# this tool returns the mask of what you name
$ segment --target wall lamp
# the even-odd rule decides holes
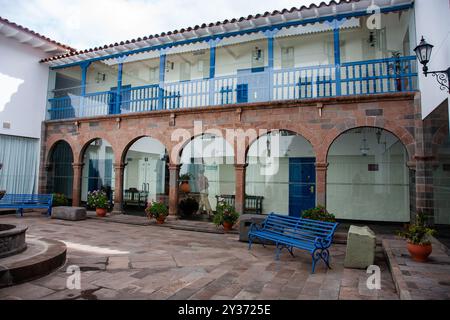
[[[423,36],[422,37],[421,42],[414,50],[417,57],[419,61],[423,66],[423,72],[425,76],[432,74],[436,79],[440,86],[441,90],[446,90],[450,93],[449,81],[450,75],[450,66],[447,70],[439,71],[428,71],[428,67],[427,65],[430,61],[432,50],[434,46],[426,42]]]

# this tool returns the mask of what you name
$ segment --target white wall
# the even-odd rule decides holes
[[[421,37],[424,36],[427,42],[434,46],[430,64],[428,65],[430,71],[441,70],[447,69],[450,65],[450,0],[415,0],[415,11],[416,33],[417,42],[420,42]],[[441,90],[435,78],[430,75],[426,78],[420,71],[419,80],[419,87],[421,92],[422,114],[423,119],[446,99],[450,96],[447,91]]]
[[[27,45],[21,44],[16,41],[0,35],[0,46],[1,50],[0,61],[0,134],[12,135],[24,137],[40,138],[41,130],[41,121],[45,120],[46,98],[48,79],[48,66],[38,63],[41,59],[48,56],[42,51],[34,49]],[[9,122],[11,127],[8,130],[3,128],[3,122]]]

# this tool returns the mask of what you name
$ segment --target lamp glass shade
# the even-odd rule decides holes
[[[414,50],[418,59],[421,64],[425,65],[430,61],[432,50],[434,46],[426,42],[423,36],[420,43]]]

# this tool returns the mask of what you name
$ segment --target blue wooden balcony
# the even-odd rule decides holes
[[[325,65],[275,70],[270,68],[264,68],[240,70],[235,75],[162,84],[133,87],[124,85],[118,90],[88,93],[81,96],[68,94],[62,97],[49,99],[48,120],[60,120],[64,119],[144,112],[159,110],[167,110],[259,102],[357,95],[366,95],[399,92],[409,92],[417,90],[417,66],[415,56],[404,57],[343,63],[339,66],[331,65]]]

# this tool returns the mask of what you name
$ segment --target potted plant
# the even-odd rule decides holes
[[[183,216],[190,216],[194,213],[198,211],[199,207],[199,202],[195,199],[191,197],[188,197],[180,201],[179,206],[179,208]]]
[[[407,241],[407,248],[413,260],[419,262],[425,262],[432,251],[432,247],[430,237],[436,234],[436,231],[433,229],[428,227],[425,222],[426,216],[422,213],[418,213],[416,217],[416,222],[412,224],[406,225],[403,231],[398,232],[398,235],[406,239]]]
[[[190,179],[192,178],[192,174],[190,173],[185,173],[181,175],[180,175],[179,179],[181,182],[180,186],[180,190],[185,193],[189,193],[191,190],[189,183]]]
[[[96,209],[96,215],[102,217],[106,216],[108,205],[109,207],[108,199],[105,191],[99,190],[94,190],[96,191],[88,192],[87,201],[88,206]]]
[[[216,212],[214,216],[213,221],[216,226],[218,226],[222,225],[225,231],[230,231],[233,227],[236,222],[239,218],[239,214],[235,209],[234,207],[228,204],[223,201],[219,201],[216,208]]]
[[[66,206],[68,205],[68,201],[67,197],[63,194],[59,193],[54,193],[53,196],[53,204],[52,202],[53,207]]]
[[[306,219],[317,220],[325,222],[335,222],[336,220],[334,214],[328,212],[324,206],[317,206],[317,207],[302,211],[301,217]]]
[[[145,211],[149,219],[154,218],[155,218],[158,224],[163,224],[165,220],[168,215],[168,209],[166,205],[162,202],[159,202],[153,201],[146,207]]]

